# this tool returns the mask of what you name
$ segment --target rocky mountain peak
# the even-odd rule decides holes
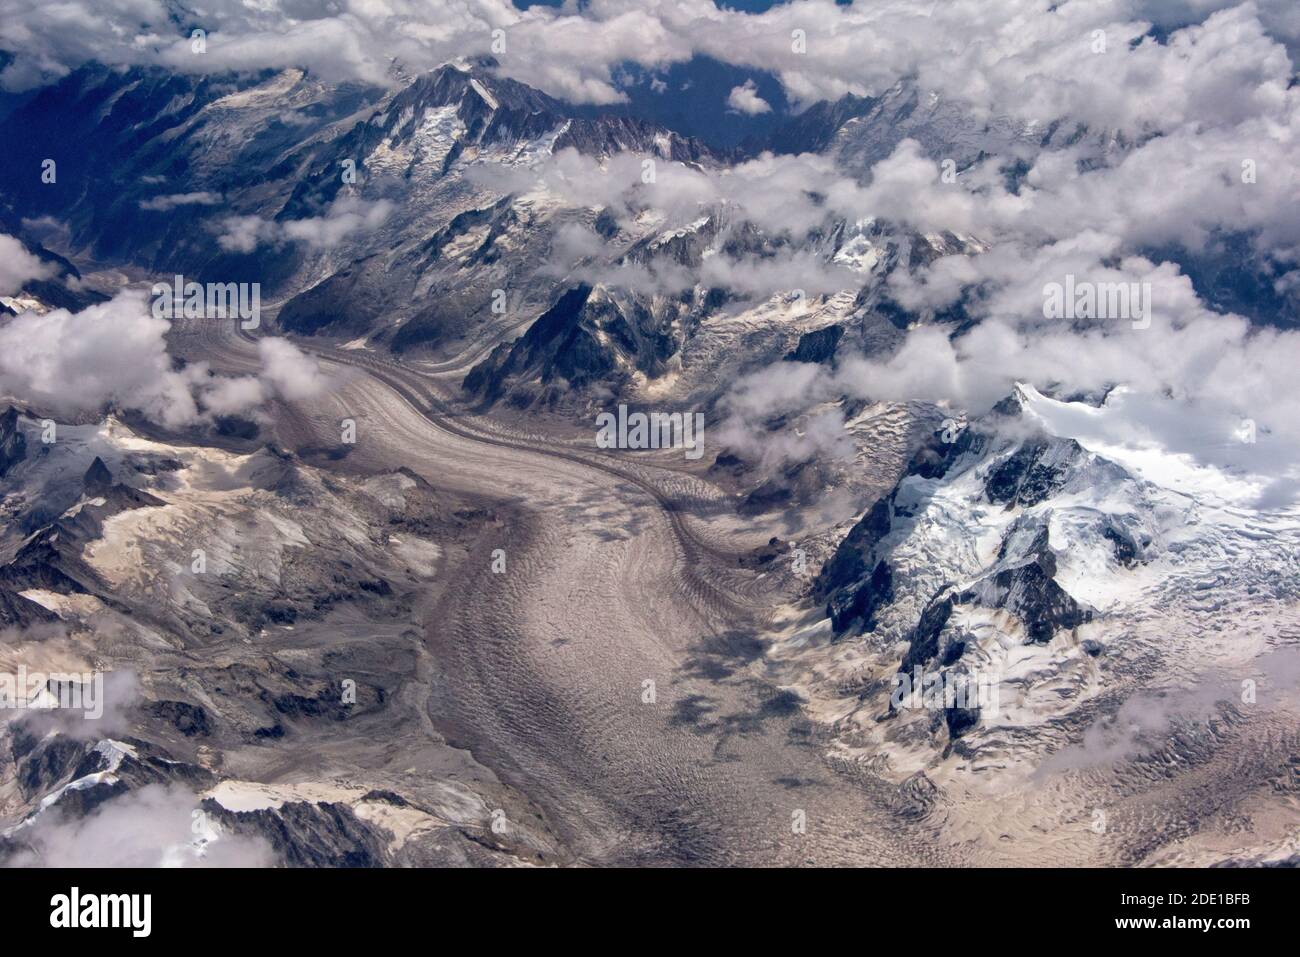
[[[112,473],[101,458],[97,455],[83,476],[83,484],[88,494],[99,495],[107,492],[113,486],[113,478]]]

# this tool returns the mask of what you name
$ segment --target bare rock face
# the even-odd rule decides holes
[[[844,331],[843,327],[833,325],[815,331],[801,334],[797,347],[784,357],[784,361],[826,364],[831,364]]]
[[[26,458],[26,438],[18,427],[18,410],[11,406],[4,413],[0,413],[0,477],[4,476],[12,468]]]
[[[83,483],[88,494],[94,495],[106,493],[113,486],[113,477],[111,472],[100,457],[96,457],[86,472],[83,478]]]
[[[357,818],[350,807],[341,803],[289,802],[277,809],[263,809],[241,812],[230,811],[209,798],[201,806],[232,833],[251,838],[261,838],[269,842],[277,859],[292,867],[379,867],[393,864],[392,858],[387,849],[387,836],[375,827]]]
[[[436,737],[421,738],[430,660],[422,638],[447,566],[446,551],[477,539],[470,518],[487,520],[408,471],[337,477],[272,444],[246,453],[154,441],[117,422],[63,427],[58,443],[0,484],[8,513],[11,551],[0,560],[0,630],[14,629],[31,648],[64,647],[75,674],[103,670],[103,712],[97,719],[76,709],[0,724],[0,783],[13,798],[0,816],[0,865],[61,860],[62,847],[101,815],[148,815],[158,841],[137,847],[141,860],[252,861],[300,866],[493,865],[550,860],[558,846],[514,789],[496,783],[467,755]],[[425,741],[418,756],[393,759],[391,737]],[[276,780],[283,755],[305,755],[293,783]],[[505,809],[511,828],[485,839],[496,808]],[[212,833],[192,832],[190,815],[202,811]],[[175,666],[150,667],[160,652]],[[12,437],[16,415],[0,417]]]
[[[8,588],[0,588],[0,627],[13,627],[26,628],[38,622],[51,623],[59,621],[58,616],[41,605]]]

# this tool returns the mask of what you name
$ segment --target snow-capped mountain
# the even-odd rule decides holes
[[[921,237],[869,219],[853,222],[831,216],[806,235],[783,235],[756,227],[727,206],[707,205],[688,223],[667,222],[652,208],[622,225],[599,203],[577,206],[552,184],[533,181],[543,164],[569,149],[600,164],[623,155],[720,170],[742,159],[625,115],[583,116],[548,95],[494,74],[490,60],[446,65],[390,91],[355,85],[329,86],[299,70],[191,79],[144,69],[82,68],[33,98],[0,125],[15,143],[15,165],[36,170],[52,154],[63,163],[54,182],[19,180],[5,198],[14,217],[43,224],[49,244],[96,260],[200,280],[258,282],[284,330],[442,356],[497,339],[528,351],[519,331],[591,286],[589,311],[601,310],[589,348],[570,359],[564,387],[591,384],[631,393],[671,372],[686,390],[709,389],[729,373],[731,326],[711,319],[739,315],[754,332],[782,313],[763,300],[791,293],[779,279],[760,292],[738,288],[726,273],[701,280],[713,263],[738,260],[761,277],[764,263],[793,255],[835,273],[852,302],[820,310],[817,327],[910,322],[879,286],[889,271],[978,246],[952,236]],[[470,378],[474,398],[522,391],[521,404],[546,395],[556,370],[519,358],[498,374],[499,353]],[[806,327],[783,320],[763,332],[772,345],[738,358],[755,365],[792,350]],[[805,149],[818,150],[822,138],[842,140],[864,117],[854,108],[826,104],[827,137],[809,136]],[[889,128],[905,110],[888,97],[866,114],[874,130]],[[836,148],[850,167],[865,170],[863,156]],[[63,159],[69,136],[84,141],[87,149]],[[582,249],[570,248],[574,234],[588,237]]]
[[[1053,399],[1024,384],[984,416],[966,423],[950,419],[919,448],[898,482],[851,527],[820,569],[809,592],[827,617],[799,631],[785,652],[798,673],[820,675],[801,688],[847,740],[864,733],[885,741],[899,767],[935,768],[951,752],[978,764],[1013,763],[1032,770],[1066,740],[1065,729],[1087,727],[1099,703],[1129,694],[1148,668],[1170,668],[1192,681],[1220,684],[1189,712],[1202,721],[1219,695],[1231,701],[1235,682],[1259,673],[1254,662],[1294,627],[1295,586],[1291,572],[1300,556],[1295,510],[1253,509],[1248,495],[1266,480],[1236,474],[1157,446],[1104,442],[1098,422],[1113,428],[1139,412],[1120,388],[1098,401]],[[899,707],[898,682],[919,672],[951,684],[953,680],[986,682],[994,707],[947,703],[919,712]],[[845,681],[860,689],[856,702],[833,701]],[[831,641],[812,650],[791,651],[821,632]]]

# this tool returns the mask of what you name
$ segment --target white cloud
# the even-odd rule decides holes
[[[752,80],[748,80],[744,84],[732,88],[727,98],[727,105],[733,110],[749,115],[756,115],[771,112],[771,105],[756,93],[756,83]]]
[[[392,213],[395,204],[388,200],[366,201],[354,196],[344,195],[334,201],[323,216],[277,222],[254,215],[228,217],[220,221],[218,242],[222,249],[232,252],[251,253],[260,245],[284,242],[300,242],[315,250],[333,249],[354,234],[371,232],[380,227]]]
[[[274,852],[264,839],[219,831],[214,825],[205,829],[201,835],[210,839],[200,855],[194,826],[202,798],[181,788],[150,784],[104,802],[83,818],[70,818],[60,814],[57,806],[41,813],[32,826],[21,833],[21,839],[32,846],[36,854],[19,853],[12,862],[16,866],[75,867],[190,867],[203,866],[266,867],[275,864]]]
[[[222,220],[219,227],[218,244],[224,251],[251,254],[262,242],[273,242],[277,232],[275,223],[255,215],[228,217]]]
[[[721,434],[738,447],[749,447],[764,435],[761,424],[772,416],[804,413],[841,396],[875,400],[925,400],[983,413],[1022,381],[1063,393],[1098,392],[1120,384],[1126,387],[1115,399],[1124,414],[1077,424],[1072,431],[1085,441],[1132,448],[1156,447],[1226,471],[1282,482],[1300,478],[1300,399],[1279,388],[1300,361],[1300,332],[1255,327],[1242,317],[1216,314],[1200,305],[1188,280],[1173,267],[1130,258],[1110,274],[1151,283],[1154,304],[1150,328],[1136,329],[1126,320],[1078,324],[1042,318],[1041,304],[1017,318],[988,318],[960,336],[938,325],[910,329],[899,349],[885,357],[845,357],[833,371],[808,364],[798,373],[781,363],[737,381],[726,401],[731,414]],[[1241,443],[1235,433],[1247,418],[1257,424],[1257,442]],[[1272,491],[1278,505],[1293,497],[1278,485]]]
[[[206,191],[200,191],[191,193],[164,195],[139,202],[140,208],[144,210],[166,212],[181,206],[192,205],[215,205],[222,202],[222,195]]]
[[[168,425],[179,426],[197,418],[198,410],[193,393],[197,381],[194,370],[173,371],[163,337],[170,324],[152,317],[143,293],[125,293],[106,303],[95,305],[74,314],[61,308],[40,316],[33,312],[22,313],[0,329],[0,388],[34,403],[60,410],[94,410],[110,402],[139,410]]]
[[[284,338],[261,338],[258,343],[258,350],[262,365],[261,376],[279,396],[290,401],[298,401],[315,397],[327,391],[330,382],[321,370],[316,360],[304,354],[292,343]]]
[[[53,268],[28,252],[21,242],[11,236],[0,234],[0,295],[8,296],[18,294],[27,282],[48,278],[54,273]]]
[[[1212,111],[1231,102],[1240,81],[1253,71],[1271,71],[1278,55],[1257,41],[1261,30],[1295,50],[1300,33],[1300,17],[1292,0],[1067,0],[1001,0],[982,3],[891,0],[841,6],[829,0],[792,0],[758,14],[720,8],[711,0],[603,0],[520,11],[508,0],[466,0],[452,5],[404,0],[370,3],[303,0],[279,5],[212,0],[196,18],[208,32],[206,50],[198,54],[168,19],[168,8],[156,0],[109,0],[51,5],[41,0],[12,0],[0,32],[0,45],[20,55],[0,78],[10,90],[58,75],[83,62],[156,63],[181,71],[201,73],[302,65],[323,78],[391,82],[390,64],[421,71],[458,57],[496,55],[505,74],[577,103],[614,103],[626,99],[614,78],[621,64],[633,62],[654,72],[702,54],[734,65],[774,72],[794,102],[880,94],[904,75],[986,113],[1000,110],[1048,121],[1066,113],[1113,128],[1184,120],[1188,109]],[[1197,24],[1226,11],[1213,41],[1197,51],[1189,38],[1164,46],[1148,41],[1129,47],[1153,22],[1166,30]],[[1106,35],[1106,53],[1092,53],[1094,30]]]
[[[352,196],[342,196],[330,206],[325,216],[283,222],[283,235],[290,240],[303,242],[316,249],[329,249],[338,245],[351,234],[358,232],[372,232],[384,223],[393,211],[393,203],[385,199],[368,202]]]
[[[171,324],[153,316],[143,292],[129,291],[75,313],[60,308],[42,315],[26,311],[0,327],[0,391],[55,412],[97,412],[110,405],[139,411],[168,427],[178,428],[221,414],[252,411],[274,396],[298,401],[324,391],[329,385],[310,360],[284,339],[260,340],[261,375],[235,378],[213,376],[204,362],[174,369],[164,338]]]

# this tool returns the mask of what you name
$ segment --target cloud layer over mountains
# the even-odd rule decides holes
[[[625,99],[616,78],[628,62],[653,70],[701,56],[774,73],[792,102],[881,93],[904,78],[980,117],[1006,118],[1031,132],[1065,123],[1081,132],[1063,148],[1037,148],[1024,136],[1014,155],[989,156],[945,180],[942,161],[909,139],[868,170],[845,170],[827,155],[762,156],[726,169],[659,162],[654,181],[644,182],[640,155],[599,159],[564,150],[537,168],[481,169],[476,184],[505,194],[541,187],[573,206],[603,207],[626,222],[653,208],[671,229],[717,210],[791,242],[766,259],[714,254],[698,272],[670,264],[610,266],[599,261],[600,238],[576,225],[563,231],[552,272],[661,294],[713,283],[758,298],[798,287],[813,296],[851,289],[863,278],[800,249],[804,237],[834,221],[891,223],[924,234],[951,233],[975,240],[988,251],[947,255],[889,277],[889,296],[912,314],[959,304],[979,324],[955,338],[933,328],[913,328],[895,356],[852,363],[788,396],[766,378],[773,408],[820,401],[836,389],[877,397],[943,399],[979,410],[1019,380],[1089,391],[1119,384],[1184,403],[1211,433],[1240,418],[1256,419],[1264,436],[1299,438],[1300,410],[1282,389],[1300,359],[1300,337],[1209,309],[1177,263],[1192,255],[1229,256],[1227,242],[1240,238],[1279,296],[1293,303],[1300,284],[1300,172],[1294,160],[1300,136],[1300,89],[1294,82],[1300,8],[1288,0],[1072,0],[834,3],[829,0],[798,0],[755,14],[719,8],[710,0],[601,0],[519,10],[506,0],[441,3],[284,0],[255,5],[215,0],[200,12],[148,0],[113,0],[80,7],[20,0],[0,30],[0,46],[18,52],[0,80],[12,89],[55,77],[85,61],[158,64],[188,73],[303,65],[332,80],[355,79],[384,84],[451,59],[491,53],[507,75],[579,103],[612,103]],[[73,354],[54,358],[10,328],[15,360],[4,374],[39,395],[59,395],[65,374],[92,398],[116,395],[183,421],[275,389],[264,382],[213,385],[201,370],[172,370],[147,323],[131,325],[148,360],[112,388]],[[227,218],[218,241],[227,250],[252,253],[260,244],[294,241],[327,246],[382,224],[391,207],[346,200],[320,219],[280,225],[257,217]],[[1084,281],[1151,283],[1149,327],[1114,320],[1068,324],[1043,317],[1043,288],[1068,276]],[[749,113],[767,105],[744,85],[708,91]],[[760,407],[763,388],[742,382],[748,406]],[[80,316],[54,313],[45,325],[78,324]],[[195,26],[207,31],[202,53],[189,37]],[[169,202],[201,203],[178,187]]]
[[[573,102],[607,104],[625,100],[616,78],[620,67],[631,62],[654,71],[701,55],[734,65],[773,71],[796,103],[880,93],[903,75],[982,110],[1013,110],[1028,118],[1064,115],[1123,127],[1180,116],[1176,105],[1207,98],[1230,109],[1232,92],[1212,89],[1210,77],[1270,70],[1278,53],[1260,60],[1259,31],[1294,45],[1300,36],[1300,14],[1289,0],[1260,0],[1242,6],[1250,23],[1217,28],[1221,41],[1194,55],[1138,40],[1151,30],[1168,31],[1237,5],[1228,0],[999,0],[995,4],[976,0],[889,0],[840,6],[829,0],[796,0],[755,15],[721,8],[709,0],[569,0],[559,8],[536,6],[521,11],[507,0],[416,1],[288,0],[256,4],[217,0],[195,7],[152,0],[109,0],[51,5],[40,0],[15,0],[0,31],[0,46],[25,52],[2,77],[7,89],[27,87],[92,59],[113,63],[152,63],[194,73],[303,65],[327,78],[390,82],[394,63],[408,71],[424,70],[456,57],[494,54],[510,76]],[[1090,58],[1093,30],[1103,30],[1111,57],[1103,70]],[[206,30],[206,48],[197,53],[190,35],[195,28]],[[1137,87],[1151,90],[1150,97],[1131,97]]]

